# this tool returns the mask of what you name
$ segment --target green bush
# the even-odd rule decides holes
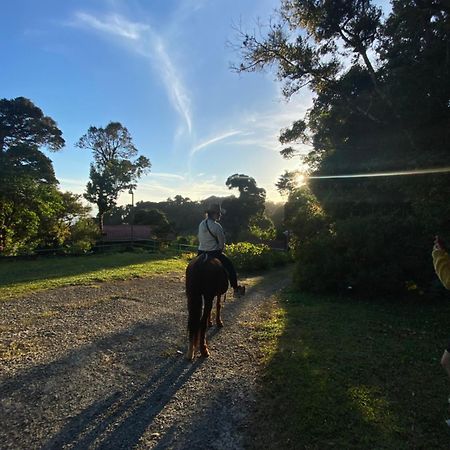
[[[176,243],[184,245],[189,245],[194,246],[198,245],[198,237],[194,235],[183,235],[181,236],[177,236],[176,241]]]
[[[290,254],[287,252],[283,252],[271,250],[266,244],[254,244],[246,242],[242,242],[226,246],[226,254],[232,261],[236,269],[236,270],[253,271],[268,269],[272,267],[285,264],[291,260]]]
[[[90,251],[98,239],[100,235],[96,222],[90,218],[81,218],[70,227],[70,237],[66,244],[68,254],[82,254]]]
[[[430,243],[424,238],[417,238],[415,222],[399,214],[392,213],[384,215],[376,214],[360,217],[350,217],[336,222],[333,226],[333,230],[324,230],[308,240],[301,242],[297,249],[297,262],[294,277],[297,286],[303,289],[318,292],[333,292],[354,291],[364,294],[386,293],[393,294],[404,292],[413,288],[419,290],[430,279],[432,268],[430,257]]]

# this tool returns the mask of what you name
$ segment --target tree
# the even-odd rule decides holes
[[[43,114],[42,110],[33,104],[29,99],[22,97],[18,97],[12,100],[4,99],[0,99],[0,152],[4,151],[8,148],[19,145],[26,146],[30,145],[36,147],[44,146],[53,151],[60,150],[65,144],[62,133],[53,119]]]
[[[61,206],[60,195],[56,188],[57,182],[51,160],[41,152],[40,147],[45,147],[55,152],[64,146],[64,139],[54,120],[44,115],[42,111],[26,98],[19,97],[11,100],[4,99],[0,100],[0,183],[2,187],[0,191],[0,249],[7,254],[13,254],[22,249],[29,249],[37,244],[39,240],[46,239],[41,233],[51,232],[50,228],[45,226],[49,219]]]
[[[105,214],[104,219],[104,225],[117,225],[121,224],[128,223],[128,218],[130,214],[131,210],[131,205],[127,205],[119,206],[115,206],[109,211]]]
[[[233,239],[236,240],[240,233],[248,233],[251,219],[263,215],[266,193],[265,189],[258,187],[254,178],[244,174],[232,174],[226,181],[226,185],[230,189],[238,189],[239,193],[239,198],[232,197],[223,201],[223,206],[226,212],[222,219],[226,230],[230,233]]]
[[[311,238],[309,257],[301,262],[306,273],[313,274],[306,266],[321,268],[321,259],[329,247],[336,251],[334,268],[339,271],[339,278],[354,278],[360,272],[355,264],[358,247],[370,231],[370,242],[394,241],[393,237],[415,239],[407,248],[400,256],[392,249],[383,253],[384,257],[395,259],[398,269],[389,286],[405,287],[411,279],[426,283],[428,248],[423,236],[425,230],[444,229],[444,218],[450,214],[447,198],[450,193],[450,180],[446,174],[416,177],[369,177],[373,172],[400,171],[447,166],[450,143],[450,97],[448,45],[449,39],[449,5],[447,1],[393,0],[391,13],[385,21],[379,9],[369,0],[282,0],[277,21],[269,27],[267,35],[261,37],[240,32],[242,63],[234,68],[238,71],[255,71],[274,66],[283,85],[284,95],[288,98],[306,86],[314,92],[313,105],[306,115],[281,131],[280,142],[287,147],[281,152],[284,157],[298,156],[297,143],[311,144],[312,150],[302,159],[313,178],[308,183],[328,222],[328,226],[319,230],[321,237]],[[367,268],[379,266],[379,248],[375,246],[363,256]],[[320,176],[367,174],[365,178],[320,179]],[[279,181],[279,187],[295,193],[286,173]],[[293,223],[300,240],[303,219]],[[361,276],[359,283],[361,287],[368,284],[368,278]],[[411,261],[423,261],[422,265],[412,268]],[[348,238],[359,229],[358,240]],[[341,264],[340,257],[348,256],[345,264]]]
[[[277,189],[282,195],[286,195],[295,190],[298,186],[298,181],[299,175],[298,171],[286,171],[279,178],[278,182],[274,185],[278,188]]]
[[[147,210],[143,209],[139,209],[135,214],[134,220],[134,224],[143,225],[150,225],[152,228],[152,232],[159,236],[163,236],[167,234],[170,230],[170,225],[165,214],[161,210],[155,209],[151,209]]]
[[[117,122],[111,122],[104,128],[91,126],[86,134],[82,136],[76,145],[80,148],[92,150],[94,161],[90,169],[90,180],[87,185],[85,197],[88,201],[97,205],[98,209],[98,220],[100,231],[103,232],[103,218],[106,212],[110,211],[116,204],[118,196],[122,191],[135,188],[138,179],[150,170],[151,165],[149,159],[144,156],[140,156],[136,159],[130,160],[138,155],[138,151],[134,145],[130,134],[126,127]]]

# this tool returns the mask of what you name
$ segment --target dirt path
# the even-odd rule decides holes
[[[248,294],[239,300],[227,299],[223,310],[224,328],[219,331],[214,327],[208,332],[211,355],[208,359],[196,358],[192,364],[184,359],[187,318],[183,279],[177,276],[108,283],[82,287],[71,287],[38,293],[22,299],[0,302],[0,448],[5,449],[173,449],[242,449],[250,409],[253,403],[258,371],[258,345],[251,337],[252,329],[260,318],[262,306],[271,301],[271,297],[289,282],[288,272],[282,269],[262,278],[247,279]]]

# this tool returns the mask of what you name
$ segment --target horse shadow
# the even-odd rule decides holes
[[[144,384],[127,397],[114,393],[108,397],[93,404],[71,420],[59,433],[51,438],[42,448],[49,449],[69,448],[80,450],[88,448],[104,449],[133,448],[155,419],[203,362],[199,359],[192,363],[182,359],[175,360],[171,358]]]
[[[193,362],[187,361],[180,350],[176,351],[181,337],[185,335],[184,311],[180,308],[176,315],[180,322],[176,327],[172,323],[162,324],[156,320],[139,322],[130,327],[70,351],[59,359],[33,367],[3,380],[0,386],[0,411],[2,418],[0,429],[0,440],[7,443],[14,440],[15,448],[34,448],[53,449],[68,448],[77,449],[96,448],[100,449],[133,448],[144,435],[158,434],[161,429],[159,415],[171,402],[176,401],[176,394],[205,362],[204,358],[195,358]],[[98,360],[109,352],[122,355],[119,367],[123,368],[123,373],[116,375],[120,369],[107,367],[109,380],[104,377],[97,380]],[[245,299],[227,301],[226,321],[233,321],[241,312]],[[164,340],[171,349],[167,354],[160,354],[152,348],[151,342]],[[33,429],[39,430],[39,436],[30,436],[20,431],[25,422]],[[221,331],[215,326],[208,331],[208,339],[213,340]],[[161,438],[161,442],[169,442],[171,433],[169,428]],[[83,388],[93,391],[83,396]],[[157,348],[165,347],[159,342]]]
[[[177,350],[180,330],[170,324],[165,327],[155,321],[138,323],[131,327],[70,351],[60,359],[33,367],[9,378],[4,377],[0,386],[0,414],[2,418],[0,425],[0,441],[14,444],[14,448],[39,448],[48,449],[71,448],[79,449],[94,448],[130,448],[137,443],[145,430],[153,425],[158,415],[175,396],[177,392],[203,363],[203,359],[196,359],[193,363],[186,360],[180,350]],[[121,360],[113,367],[100,367],[99,361],[109,352],[121,355]],[[107,377],[98,377],[99,372],[107,370]],[[157,340],[165,341],[154,346],[158,351],[150,346]],[[21,427],[30,429],[32,433],[22,433]],[[167,352],[161,352],[161,348],[171,346]]]

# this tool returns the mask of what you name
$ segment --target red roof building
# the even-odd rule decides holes
[[[148,225],[136,225],[123,224],[119,225],[104,225],[103,230],[103,235],[102,240],[107,241],[138,240],[141,239],[151,239],[151,227]]]

